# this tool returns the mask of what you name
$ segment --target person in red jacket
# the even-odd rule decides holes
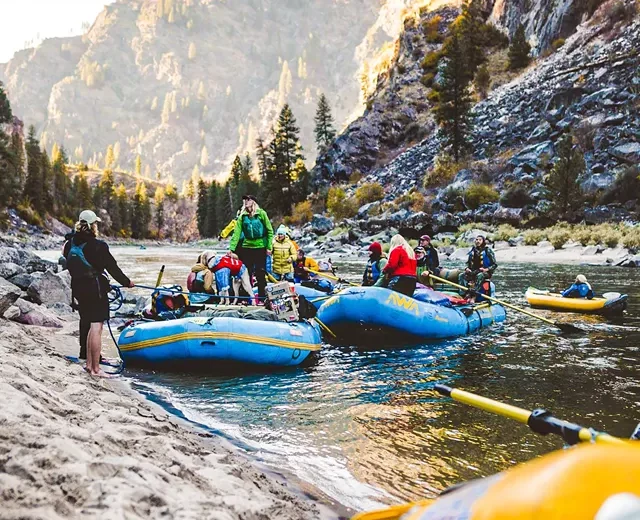
[[[392,237],[390,244],[390,252],[388,262],[382,271],[385,276],[386,282],[384,285],[389,289],[404,294],[408,296],[412,296],[415,290],[417,280],[416,275],[417,263],[414,251],[406,241],[399,233]]]

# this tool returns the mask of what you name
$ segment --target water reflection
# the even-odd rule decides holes
[[[362,352],[355,349],[326,349],[316,367],[275,374],[256,374],[234,377],[136,372],[133,376],[166,396],[190,417],[217,428],[260,459],[292,471],[347,505],[364,509],[377,503],[431,496],[453,483],[486,475],[562,446],[559,439],[534,435],[526,427],[435,395],[431,390],[435,383],[444,383],[527,408],[546,407],[558,417],[627,437],[640,419],[640,380],[638,366],[640,355],[640,272],[631,269],[583,266],[501,265],[496,275],[499,297],[526,308],[524,293],[528,285],[556,290],[568,286],[579,272],[585,274],[597,293],[612,291],[630,294],[629,309],[626,317],[613,323],[601,317],[536,311],[547,318],[578,324],[587,330],[585,335],[566,336],[551,326],[509,311],[507,322],[469,337],[420,347]],[[197,253],[194,249],[166,248],[142,251],[131,248],[113,248],[122,267],[139,283],[154,284],[160,264],[166,264],[165,282],[182,284]],[[358,282],[360,264],[340,265],[340,274]]]

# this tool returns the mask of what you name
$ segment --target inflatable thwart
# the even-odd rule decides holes
[[[162,365],[173,367],[188,365],[208,368],[223,364],[288,367],[309,363],[321,347],[320,331],[318,325],[305,322],[288,323],[277,321],[266,321],[224,317],[192,317],[168,321],[136,323],[125,328],[121,333],[118,343],[124,361],[129,365]]]
[[[503,306],[486,302],[459,306],[453,306],[447,297],[441,293],[427,289],[419,290],[411,297],[387,289],[375,287],[357,287],[344,289],[323,302],[318,311],[318,318],[330,328],[338,337],[339,341],[359,345],[380,346],[381,340],[386,344],[397,344],[451,338],[466,335],[497,322],[505,321],[506,313]]]

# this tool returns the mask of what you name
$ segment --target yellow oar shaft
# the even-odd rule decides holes
[[[456,389],[452,389],[450,395],[455,400],[475,407],[487,411],[512,419],[526,425],[532,412],[518,407],[503,403],[465,391]]]
[[[557,324],[551,320],[530,312],[526,310],[513,305],[493,297],[483,294],[482,298],[498,303],[504,306],[522,313],[529,316],[540,320],[550,324],[557,327]],[[468,290],[468,288],[432,274],[430,274],[429,277],[437,281],[448,284],[459,289],[466,291]]]
[[[155,287],[159,287],[161,283],[163,276],[165,268],[165,265],[162,265],[158,275]]]
[[[338,282],[343,281],[353,286],[357,286],[357,284],[352,283],[334,276],[327,273],[320,272],[307,268],[305,268],[308,272],[331,279]]]

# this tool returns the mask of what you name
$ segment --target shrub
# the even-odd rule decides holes
[[[600,197],[600,204],[608,204],[614,202],[619,202],[623,203],[638,198],[640,193],[640,166],[628,166],[621,172],[617,176],[612,186]]]
[[[355,195],[357,203],[361,206],[368,203],[373,202],[380,200],[384,197],[384,190],[382,186],[378,183],[367,183],[369,184],[364,184],[357,189]]]
[[[584,246],[594,244],[593,237],[592,228],[585,225],[578,225],[573,228],[572,239],[577,242]]]
[[[555,52],[556,51],[564,45],[566,41],[564,38],[559,38],[552,42],[552,48]]]
[[[17,205],[16,210],[20,218],[26,221],[28,224],[40,227],[44,227],[44,221],[40,214],[31,206],[29,202],[25,201]]]
[[[518,184],[508,188],[503,194],[500,199],[500,203],[505,207],[514,208],[521,208],[533,202],[528,190],[520,184]]]
[[[311,200],[308,200],[297,203],[293,207],[291,216],[286,218],[287,223],[295,225],[301,225],[311,221],[313,214],[312,204]]]
[[[406,66],[403,64],[398,63],[397,65],[397,69],[398,73],[403,74],[406,72]]]
[[[503,224],[498,226],[497,230],[492,234],[493,241],[507,241],[516,237],[519,235],[519,231],[514,227],[508,224]]]
[[[443,186],[450,183],[454,178],[456,174],[460,169],[460,165],[449,155],[445,153],[437,156],[434,161],[434,167],[427,171],[424,180],[424,187],[426,188]]]
[[[526,245],[535,245],[542,241],[546,240],[547,237],[545,231],[538,229],[532,229],[524,232],[524,241]]]
[[[422,24],[422,27],[424,31],[426,42],[434,44],[438,43],[442,43],[444,39],[443,35],[439,33],[439,26],[443,19],[437,15]]]
[[[628,230],[623,239],[623,244],[626,248],[636,250],[640,249],[640,226],[635,226]]]
[[[427,88],[432,88],[435,77],[435,74],[432,72],[428,72],[421,76],[420,82]]]
[[[434,51],[426,54],[421,63],[421,66],[425,72],[432,72],[437,70],[438,64],[442,56],[441,52]]]
[[[569,228],[561,227],[553,227],[548,236],[548,239],[554,247],[554,248],[559,249],[571,238],[571,233]]]
[[[476,229],[484,230],[485,231],[489,231],[489,227],[486,223],[480,222],[474,222],[465,224],[459,226],[455,234],[456,238],[461,236],[468,231]],[[450,191],[455,191],[454,189]]]
[[[497,201],[499,198],[498,192],[489,185],[472,183],[464,192],[464,197],[465,205],[470,209],[476,209],[484,204]]]
[[[353,217],[357,213],[358,207],[356,203],[353,199],[348,199],[343,189],[339,187],[331,187],[327,197],[327,210],[335,219],[349,218]]]
[[[349,178],[349,184],[354,185],[358,183],[363,177],[363,174],[358,170],[354,170],[351,174]]]

